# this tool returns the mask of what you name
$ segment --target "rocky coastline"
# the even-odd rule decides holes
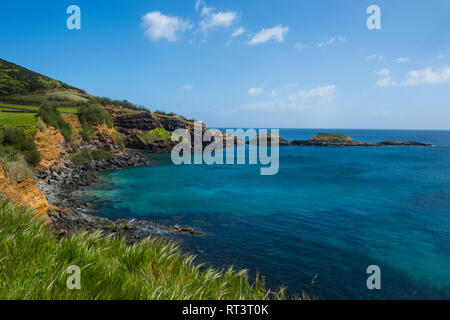
[[[55,232],[62,236],[67,235],[76,230],[99,231],[104,235],[122,237],[131,242],[137,242],[147,237],[156,235],[161,236],[165,234],[178,233],[197,235],[202,233],[187,226],[166,226],[147,221],[120,219],[113,221],[109,219],[96,216],[89,208],[89,203],[74,192],[83,187],[86,187],[98,182],[98,173],[102,172],[118,170],[129,167],[149,166],[153,161],[144,152],[127,148],[123,154],[107,160],[93,160],[87,163],[78,165],[69,160],[64,161],[63,166],[54,166],[45,171],[36,173],[37,186],[44,194],[50,206],[50,210],[47,212]]]
[[[390,141],[374,142],[352,141],[354,140],[346,141],[325,141],[309,139],[310,140],[294,140],[285,145],[300,146],[330,146],[353,147],[370,147],[393,146],[430,146],[432,145],[424,143],[413,141]]]

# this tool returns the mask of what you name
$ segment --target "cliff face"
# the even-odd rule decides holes
[[[38,166],[38,170],[47,171],[52,165],[58,165],[62,164],[62,153],[64,149],[64,138],[58,130],[52,127],[47,127],[45,131],[42,132],[38,131],[35,136],[34,140],[37,146],[37,150],[41,153],[42,159]]]
[[[171,132],[179,128],[186,128],[188,129],[193,128],[193,123],[175,116],[164,115],[147,112],[139,112],[135,113],[122,115],[113,114],[114,120],[114,127],[121,133],[126,147],[135,149],[144,150],[154,153],[169,153],[175,143],[169,141],[165,143],[157,143],[145,144],[137,136],[144,133],[158,128],[162,128],[170,132]]]
[[[38,212],[45,213],[48,211],[50,207],[44,194],[37,186],[35,180],[31,178],[24,180],[25,181],[10,183],[8,178],[5,174],[1,165],[0,168],[0,188],[2,192],[6,195],[6,197],[15,202],[23,204],[32,208],[38,211]],[[42,217],[49,222],[49,218],[46,213]]]
[[[158,128],[164,128],[165,130],[172,131],[178,128],[184,128],[188,127],[189,122],[180,118],[173,116],[160,115],[152,113],[146,112],[137,113],[123,116],[118,116],[114,118],[114,126],[119,128],[126,129],[134,129],[146,131],[152,130]]]

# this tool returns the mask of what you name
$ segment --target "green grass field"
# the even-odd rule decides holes
[[[102,238],[97,234],[79,233],[66,238],[58,238],[51,231],[49,225],[40,221],[27,209],[13,205],[0,196],[0,299],[181,299],[285,299],[283,290],[277,293],[269,292],[258,278],[254,284],[250,283],[246,272],[230,270],[217,271],[210,268],[202,268],[193,261],[194,257],[182,253],[176,244],[158,240],[146,240],[134,245],[128,245],[122,240],[113,240]],[[81,289],[68,289],[66,284],[69,276],[66,271],[71,264],[80,267]]]
[[[15,111],[26,110],[36,112],[40,109],[36,106],[31,106],[14,104],[2,103],[0,101],[0,124],[14,126],[36,126],[36,113],[32,113],[14,112]],[[57,109],[62,113],[75,114],[78,112],[78,108],[68,108],[62,107]]]
[[[35,126],[36,124],[36,114],[32,113],[12,113],[0,112],[0,124],[12,126]]]
[[[42,93],[24,94],[19,94],[11,95],[3,97],[2,98],[0,94],[0,103],[4,102],[6,103],[22,105],[29,105],[38,106],[47,101],[53,103],[60,105],[62,107],[78,107],[84,102],[88,101],[88,95],[65,90],[59,91],[54,91]]]
[[[12,108],[10,107],[15,108],[33,111],[38,111],[40,107],[36,106],[32,106],[15,104],[4,103],[0,102],[0,110],[4,109],[5,110],[12,110],[7,108],[2,108],[2,106]],[[62,113],[68,113],[75,114],[78,112],[78,108],[74,107],[59,107],[61,108],[56,108]]]

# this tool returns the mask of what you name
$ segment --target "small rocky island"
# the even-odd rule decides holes
[[[270,134],[267,135],[268,138],[278,138],[279,144],[281,146],[329,146],[352,147],[366,147],[389,146],[432,146],[429,144],[413,141],[390,141],[372,142],[368,142],[356,141],[344,134],[328,133],[320,133],[315,136],[307,140],[295,140],[289,141],[279,136],[273,136]],[[257,136],[249,141],[249,144],[256,144],[259,136]],[[270,139],[268,143],[270,144]]]

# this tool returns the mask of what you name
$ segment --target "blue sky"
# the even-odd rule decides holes
[[[312,0],[254,1],[247,0],[119,1],[56,1],[2,1],[0,8],[0,57],[81,88],[96,95],[128,100],[150,108],[176,112],[205,122],[209,127],[344,128],[450,129],[450,2],[442,0],[418,1],[345,0],[337,1]],[[381,10],[381,30],[369,30],[366,25],[368,5],[377,4]],[[81,30],[67,30],[67,6],[77,4],[81,10]]]

